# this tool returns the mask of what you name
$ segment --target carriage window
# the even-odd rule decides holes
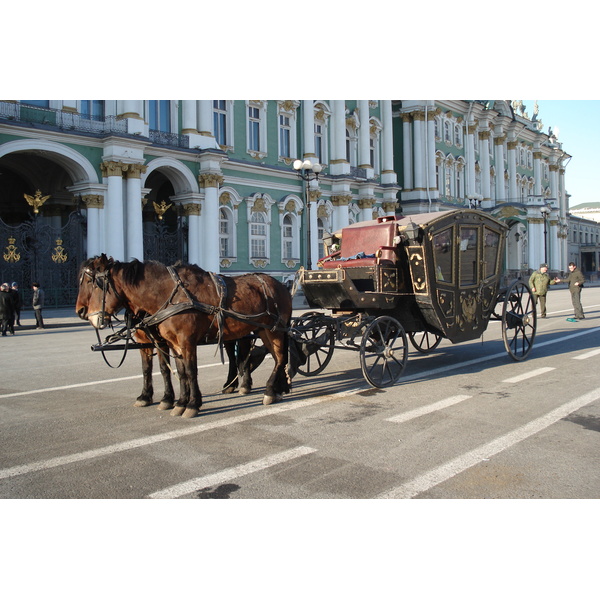
[[[465,227],[460,228],[460,286],[473,285],[477,283],[477,242],[478,232],[477,228]]]
[[[453,254],[452,237],[452,229],[449,228],[433,236],[433,244],[436,281],[452,282],[452,258]]]
[[[498,254],[500,235],[499,233],[486,229],[484,229],[484,267],[485,271],[483,275],[484,279],[491,277],[497,274]]]

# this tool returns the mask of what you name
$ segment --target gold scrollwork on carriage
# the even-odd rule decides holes
[[[58,238],[55,243],[57,244],[51,257],[54,262],[58,264],[60,263],[64,263],[69,259],[64,248],[62,245],[64,240]]]
[[[6,262],[13,263],[19,262],[21,258],[21,254],[18,251],[16,244],[15,246],[16,239],[12,236],[8,238],[8,244],[6,247],[6,251],[3,255],[3,257]]]

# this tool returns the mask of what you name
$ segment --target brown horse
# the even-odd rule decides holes
[[[280,399],[282,394],[291,391],[286,370],[288,355],[288,331],[292,309],[291,295],[283,284],[264,274],[249,274],[236,277],[217,277],[194,265],[167,267],[155,261],[122,263],[102,255],[88,262],[86,272],[94,283],[86,303],[78,303],[76,309],[81,318],[87,319],[98,329],[102,328],[108,319],[122,308],[143,319],[145,328],[155,328],[160,340],[164,340],[175,356],[180,383],[180,397],[171,414],[187,417],[196,416],[203,401],[197,381],[197,366],[196,345],[238,340],[252,333],[257,335],[274,358],[275,366],[266,386],[263,404],[270,404]]]
[[[134,406],[139,407],[145,407],[153,404],[153,357],[155,350],[158,357],[159,365],[164,384],[164,395],[158,406],[160,410],[172,409],[175,401],[175,395],[172,383],[169,348],[164,340],[160,340],[156,331],[146,333],[143,329],[134,329],[134,339],[137,343],[147,345],[153,343],[154,347],[140,348],[142,365],[143,385],[141,393],[135,401]],[[239,387],[241,395],[250,394],[252,386],[251,372],[260,365],[266,351],[263,347],[254,348],[251,340],[247,339],[225,342],[224,345],[228,358],[229,369],[226,381],[221,390],[225,393],[234,393]],[[79,289],[76,305],[77,314],[83,315],[87,314],[90,296],[95,286],[91,266],[95,259],[91,258],[83,262],[79,272]]]

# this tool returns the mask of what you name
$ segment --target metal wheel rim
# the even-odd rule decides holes
[[[413,347],[420,353],[427,354],[433,351],[442,341],[442,336],[426,331],[419,332],[409,332],[408,336]]]
[[[317,351],[307,357],[305,364],[297,366],[297,372],[304,376],[313,376],[322,372],[328,365],[333,355],[335,339],[333,329],[325,325],[320,325],[317,329],[313,328],[306,329],[303,333],[303,338],[307,341],[311,341],[321,336],[327,336],[327,340],[326,344],[321,345]],[[294,328],[305,326],[316,316],[320,316],[320,313],[312,311],[304,314],[294,320]]]
[[[368,326],[363,336],[360,349],[360,359],[361,367],[365,380],[374,387],[379,388],[391,386],[401,377],[406,364],[408,352],[408,343],[406,334],[401,324],[395,318],[384,316],[376,319]]]
[[[502,333],[506,352],[516,361],[524,360],[531,351],[536,333],[537,319],[535,301],[528,287],[523,282],[515,282],[508,290],[505,297],[502,314]]]

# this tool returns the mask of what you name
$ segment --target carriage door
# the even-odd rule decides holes
[[[460,323],[460,328],[464,330],[476,330],[486,325],[482,321],[479,290],[481,258],[481,225],[459,225],[458,240],[458,281],[459,295],[457,307],[457,318]]]

